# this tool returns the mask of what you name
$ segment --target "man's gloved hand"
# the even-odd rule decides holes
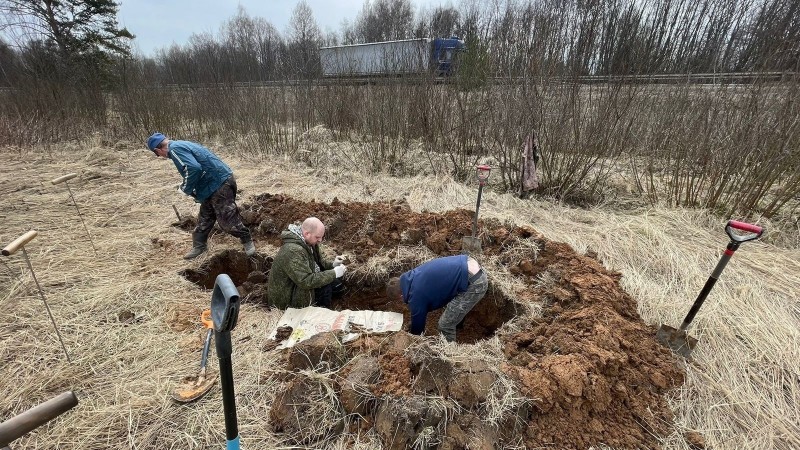
[[[337,255],[339,256],[336,256],[333,262],[333,267],[338,267],[336,266],[342,265],[346,258],[346,257],[342,255]]]
[[[333,268],[334,271],[336,275],[336,278],[341,278],[345,272],[346,270],[346,266],[342,264],[339,265]]]

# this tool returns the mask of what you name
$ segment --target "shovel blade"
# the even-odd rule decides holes
[[[686,358],[690,357],[692,351],[697,344],[698,340],[689,335],[687,331],[682,330],[663,324],[662,324],[657,332],[656,337],[658,341],[676,353]]]
[[[185,377],[180,386],[177,387],[171,394],[173,400],[179,403],[188,403],[197,400],[209,392],[216,382],[216,376],[213,375],[201,380],[197,377]]]
[[[468,236],[464,236],[462,240],[462,253],[467,254],[480,254],[482,250],[481,245],[481,239],[478,237]]]

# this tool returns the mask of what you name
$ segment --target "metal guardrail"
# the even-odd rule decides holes
[[[799,74],[794,72],[746,72],[742,73],[708,73],[625,75],[595,75],[573,76],[539,77],[532,76],[516,77],[492,77],[488,80],[494,84],[508,84],[519,83],[531,80],[545,80],[549,82],[586,84],[607,83],[647,83],[726,84],[749,84],[757,81],[766,82],[794,81],[800,79]],[[217,83],[179,84],[169,84],[158,86],[159,88],[174,89],[196,89],[224,87],[236,88],[301,86],[305,85],[320,86],[345,84],[349,85],[430,82],[431,78],[422,77],[417,75],[406,76],[391,75],[368,77],[327,77],[314,79],[257,81]],[[441,78],[432,80],[439,82],[448,82],[457,78]]]
[[[800,72],[747,72],[737,73],[724,73],[653,74],[639,75],[594,75],[545,77],[529,76],[491,77],[487,79],[493,84],[515,84],[533,80],[557,83],[586,84],[611,83],[650,84],[749,84],[755,82],[783,82],[800,80]],[[205,83],[148,85],[144,89],[166,89],[170,90],[181,89],[242,88],[255,88],[313,86],[351,85],[409,83],[447,83],[458,78],[432,78],[415,75],[406,76],[391,75],[368,77],[331,77],[307,79],[252,81]],[[12,87],[0,87],[0,92],[13,91]]]
[[[698,73],[676,74],[653,74],[631,75],[600,75],[571,77],[567,77],[567,79],[585,83],[608,82],[684,82],[691,84],[700,82],[723,83],[750,83],[756,81],[789,81],[797,79],[797,74],[793,72],[729,72],[727,73]]]

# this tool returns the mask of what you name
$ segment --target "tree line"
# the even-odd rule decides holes
[[[476,161],[489,161],[499,172],[493,179],[501,190],[517,191],[520,183],[520,144],[533,135],[541,147],[539,194],[581,204],[608,200],[620,179],[652,203],[711,208],[725,215],[764,216],[791,215],[800,208],[800,85],[795,74],[777,83],[655,86],[610,82],[587,86],[579,82],[583,76],[780,71],[796,74],[800,52],[800,2],[788,0],[535,0],[465,1],[458,7],[437,7],[415,12],[408,0],[368,0],[357,17],[338,32],[322,33],[308,4],[299,1],[283,34],[266,19],[251,16],[243,9],[222,24],[219,32],[196,34],[187,43],[159,50],[154,56],[130,53],[131,34],[116,23],[117,3],[111,0],[0,0],[6,31],[12,27],[32,33],[16,45],[0,42],[0,115],[0,145],[50,144],[83,137],[99,130],[108,144],[120,139],[139,141],[154,130],[190,140],[230,139],[240,151],[312,160],[322,153],[308,150],[305,133],[322,123],[338,144],[335,161],[373,172],[411,173],[414,159],[428,161],[427,171],[446,172],[464,181],[472,175]],[[413,83],[378,83],[364,86],[304,83],[319,77],[319,46],[373,41],[456,35],[468,44],[452,83],[438,84],[424,76]],[[515,77],[515,83],[503,86],[485,84],[487,77]],[[258,81],[302,80],[265,89]]]
[[[465,1],[458,7],[438,6],[415,12],[410,0],[367,0],[357,17],[337,31],[322,32],[310,7],[302,0],[297,3],[286,31],[282,33],[266,19],[249,15],[242,6],[235,16],[223,22],[218,33],[196,33],[186,43],[158,50],[155,55],[130,55],[131,34],[116,24],[117,2],[111,1],[2,0],[0,4],[5,30],[22,30],[24,38],[15,44],[0,40],[0,86],[17,87],[32,79],[95,85],[110,89],[130,82],[152,84],[184,84],[265,81],[319,77],[319,46],[416,38],[458,36],[468,43],[469,60],[486,76],[558,75],[562,76],[773,71],[797,71],[800,58],[800,6],[793,0],[763,0],[748,2],[733,0],[510,0],[495,2]]]

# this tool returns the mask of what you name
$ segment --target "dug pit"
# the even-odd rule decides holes
[[[266,257],[258,253],[249,257],[241,250],[226,250],[210,257],[197,269],[184,269],[178,273],[188,280],[206,289],[213,289],[218,275],[227,274],[237,287],[242,301],[252,301],[261,302],[265,298],[267,275],[272,263],[272,258]]]
[[[457,329],[457,343],[472,343],[491,337],[504,324],[516,316],[519,306],[494,289],[491,285],[483,299],[468,313],[463,322]],[[351,286],[348,282],[348,290],[341,298],[333,300],[333,308],[339,310],[368,310],[397,312],[404,315],[403,324],[411,323],[408,309],[402,301],[388,298],[383,288]],[[435,336],[438,334],[437,323],[444,309],[439,309],[428,314],[425,335]]]
[[[266,295],[266,283],[272,260],[259,254],[248,258],[242,251],[226,250],[209,258],[198,269],[185,269],[179,273],[188,280],[206,289],[212,289],[218,275],[226,273],[236,285],[243,302],[251,302],[269,306],[269,301]],[[492,336],[501,325],[516,316],[518,305],[494,289],[491,284],[485,296],[466,317],[458,329],[457,341],[461,343],[473,343]],[[382,286],[364,285],[352,280],[345,279],[345,293],[333,300],[333,310],[365,310],[397,312],[404,315],[404,323],[409,323],[410,319],[408,309],[402,301],[388,299]],[[425,334],[434,335],[438,333],[436,325],[443,311],[439,310],[429,314]]]
[[[521,447],[584,448],[603,445],[621,448],[658,448],[673,420],[665,396],[683,383],[683,372],[677,367],[675,357],[655,340],[655,328],[641,321],[635,301],[620,286],[621,274],[607,269],[592,256],[578,254],[567,245],[545,239],[532,229],[491,221],[478,222],[483,251],[481,262],[489,269],[491,289],[466,320],[462,341],[477,344],[460,347],[444,347],[440,340],[399,332],[364,336],[346,344],[337,333],[322,333],[283,351],[285,366],[262,378],[280,386],[270,405],[270,425],[289,445],[316,446],[346,430],[352,434],[374,431],[385,449],[426,448],[440,449]],[[413,267],[418,262],[397,250],[405,245],[436,256],[459,254],[463,237],[471,234],[471,211],[459,210],[441,213],[413,212],[402,202],[379,203],[303,202],[281,195],[262,194],[243,207],[242,216],[258,241],[280,246],[279,233],[290,224],[314,215],[328,225],[325,243],[338,254],[349,254],[353,267],[345,278],[349,291],[333,303],[336,309],[373,309],[403,312],[403,305],[388,302],[382,292],[383,281]],[[235,252],[213,256],[203,268],[183,274],[208,288],[218,273],[230,273],[250,301],[264,301],[263,288],[250,280],[255,271],[261,280],[269,272],[269,259],[249,259]],[[356,277],[357,267],[366,267],[373,258],[383,258],[387,271]],[[514,300],[506,297],[496,288],[501,277],[513,284]],[[436,317],[431,314],[427,325],[435,330]]]

